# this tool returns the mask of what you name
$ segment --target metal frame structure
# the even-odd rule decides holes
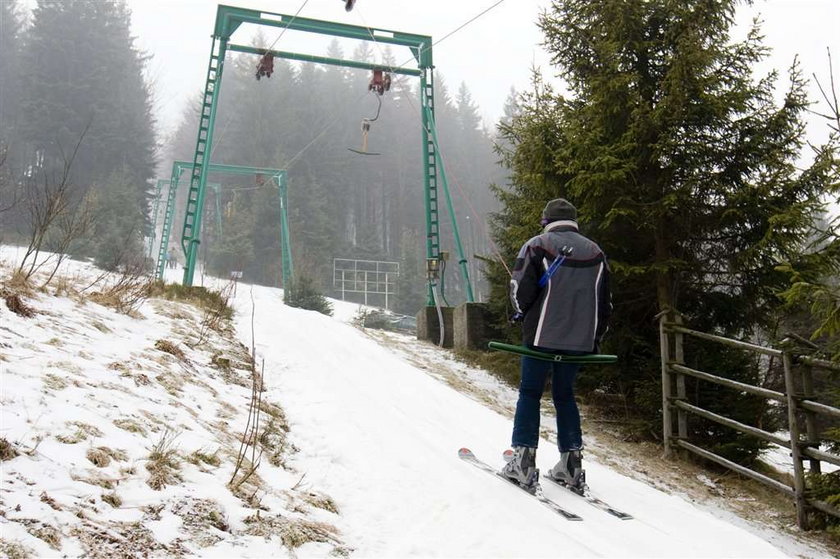
[[[211,166],[210,158],[216,116],[226,53],[228,50],[300,61],[371,70],[382,70],[396,74],[419,77],[422,126],[428,269],[438,269],[441,256],[439,232],[438,186],[442,187],[449,209],[454,239],[459,256],[459,263],[468,302],[474,302],[466,260],[462,247],[437,140],[434,112],[432,37],[376,28],[356,26],[230,6],[219,5],[215,24],[198,129],[196,148],[193,160],[182,241],[187,251],[187,264],[184,277],[184,285],[192,285],[200,229],[206,179]],[[408,47],[417,63],[417,68],[378,65],[365,62],[258,48],[230,43],[231,35],[243,24],[252,24]],[[429,272],[429,302],[433,304],[436,275]]]
[[[344,301],[346,293],[356,293],[364,295],[364,305],[369,304],[368,295],[384,295],[384,309],[389,309],[389,296],[396,295],[397,280],[399,276],[399,262],[333,258],[333,287]]]
[[[288,206],[287,193],[287,174],[285,170],[278,169],[216,164],[207,164],[207,173],[222,173],[236,175],[259,175],[271,178],[277,187],[280,201],[281,249],[281,261],[284,287],[289,285],[293,276],[293,266],[287,210]],[[181,176],[186,169],[193,169],[193,163],[186,161],[174,161],[172,170],[163,227],[156,266],[156,277],[162,280],[165,261],[164,255],[170,239],[177,191]],[[188,286],[192,285],[200,240],[201,217],[203,211],[205,190],[203,188],[195,205],[202,210],[194,214],[189,224],[192,235],[187,234],[188,221],[185,221],[181,244],[186,259],[183,284]],[[219,190],[216,191],[217,216],[219,211]]]

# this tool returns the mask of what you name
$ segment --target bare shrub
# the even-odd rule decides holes
[[[231,280],[219,293],[217,298],[209,299],[202,305],[203,311],[199,329],[199,335],[197,341],[190,346],[196,347],[205,341],[211,331],[218,331],[225,320],[231,317],[231,308],[229,303],[234,291],[236,284]]]
[[[144,264],[135,262],[122,266],[116,275],[105,276],[107,283],[103,289],[90,295],[92,300],[102,305],[111,307],[123,314],[131,314],[147,300],[151,292],[154,279],[146,275]]]
[[[75,206],[59,215],[56,221],[56,238],[51,242],[49,247],[56,255],[56,262],[51,272],[41,287],[49,285],[58,271],[62,263],[67,257],[72,244],[86,235],[91,229],[96,219],[95,209],[97,205],[95,193],[89,192]]]
[[[72,202],[71,171],[72,165],[90,125],[89,122],[79,137],[70,156],[62,155],[64,161],[63,168],[59,177],[48,175],[47,171],[43,171],[42,180],[40,184],[33,183],[26,185],[25,191],[24,209],[28,216],[29,227],[27,247],[18,269],[28,280],[45,262],[38,262],[38,257],[43,248],[48,234],[59,219],[63,218],[70,208]]]

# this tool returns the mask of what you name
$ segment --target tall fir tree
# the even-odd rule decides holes
[[[20,116],[17,129],[21,140],[29,144],[30,164],[37,174],[54,175],[61,172],[76,144],[81,142],[72,166],[71,180],[79,197],[83,196],[94,183],[110,180],[116,171],[130,183],[130,197],[126,205],[109,209],[129,218],[138,206],[145,213],[150,193],[148,181],[153,177],[155,141],[150,91],[142,76],[147,58],[135,46],[130,31],[130,12],[124,0],[93,2],[82,0],[39,0],[33,11],[31,26],[27,32],[20,64],[28,70],[22,74]]]

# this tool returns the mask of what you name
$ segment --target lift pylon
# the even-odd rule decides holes
[[[277,187],[280,202],[281,262],[284,287],[288,286],[293,277],[293,264],[287,212],[288,198],[287,174],[285,170],[279,169],[213,164],[207,165],[207,173],[221,173],[235,175],[262,175],[270,178]],[[173,165],[161,240],[156,269],[156,278],[162,280],[165,266],[165,252],[170,239],[176,196],[181,176],[184,171],[193,169],[192,163],[185,161],[174,161]],[[186,235],[186,222],[181,241],[181,246],[185,256],[184,285],[192,285],[200,238]],[[194,218],[191,223],[200,225],[200,219]],[[199,227],[192,227],[191,232],[201,231]],[[203,210],[203,204],[197,204],[196,207]],[[203,190],[199,199],[203,202]],[[216,199],[218,204],[219,196],[217,191]]]
[[[441,258],[438,207],[438,185],[448,195],[448,187],[435,137],[432,39],[428,36],[377,28],[357,26],[231,6],[219,5],[215,24],[192,171],[182,239],[188,256],[183,285],[192,285],[200,231],[205,187],[212,149],[213,132],[221,85],[226,50],[278,58],[386,72],[421,78],[420,97],[422,110],[424,174],[426,210],[427,259],[437,261]],[[244,23],[408,47],[418,67],[391,66],[291,52],[261,49],[251,46],[230,43],[231,35]],[[467,300],[474,302],[468,270],[459,237],[456,216],[451,210],[450,215]],[[437,279],[429,274],[429,304],[434,304],[433,294]]]

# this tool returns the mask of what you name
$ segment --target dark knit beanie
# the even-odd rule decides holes
[[[543,220],[550,222],[564,220],[569,220],[576,221],[577,217],[577,212],[575,207],[568,201],[562,198],[558,198],[552,200],[547,203],[542,213]]]

